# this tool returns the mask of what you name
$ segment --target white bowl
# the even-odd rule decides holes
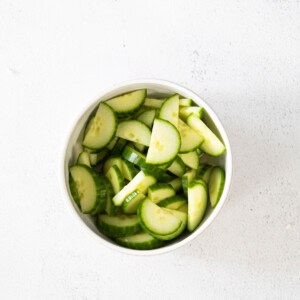
[[[61,178],[63,193],[76,219],[80,221],[81,225],[87,229],[100,243],[114,250],[117,250],[127,254],[144,255],[162,254],[178,248],[190,242],[204,231],[213,221],[219,213],[225,202],[229,192],[232,174],[232,153],[227,135],[219,119],[215,113],[206,102],[201,99],[198,95],[184,87],[174,83],[162,80],[135,80],[119,84],[101,93],[99,97],[87,106],[86,110],[81,115],[75,122],[73,127],[69,133],[63,153],[61,169]],[[148,95],[159,96],[164,96],[177,93],[186,98],[190,98],[200,106],[204,107],[206,114],[206,121],[216,134],[217,133],[224,143],[227,150],[225,154],[217,158],[208,158],[209,161],[223,166],[226,173],[226,178],[223,193],[219,202],[215,208],[207,211],[204,219],[199,226],[193,233],[184,235],[164,247],[152,250],[135,250],[126,248],[118,245],[98,231],[90,216],[82,214],[74,203],[72,199],[68,184],[69,170],[69,166],[74,163],[81,149],[81,143],[84,129],[87,121],[94,110],[98,106],[99,102],[127,92],[147,87]]]

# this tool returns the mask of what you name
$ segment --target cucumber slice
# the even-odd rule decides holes
[[[177,128],[178,127],[179,111],[179,95],[177,94],[175,94],[165,100],[162,105],[159,112],[159,118],[168,121],[172,124]]]
[[[121,245],[128,248],[140,250],[149,250],[161,247],[163,245],[163,241],[157,239],[145,232],[141,232],[131,236],[116,238],[116,242]]]
[[[183,190],[185,195],[187,195],[187,191],[189,183],[196,177],[196,170],[192,169],[186,173],[182,176],[182,184]]]
[[[120,155],[125,147],[127,143],[127,140],[119,138],[118,139],[118,140],[111,153],[111,155]]]
[[[179,118],[178,126],[178,130],[180,135],[181,141],[181,145],[179,153],[185,153],[196,150],[203,142],[204,138],[197,133],[182,121]]]
[[[186,167],[184,163],[181,158],[177,156],[171,165],[168,169],[168,171],[169,171],[175,175],[179,177],[182,177],[186,171]]]
[[[79,155],[77,159],[77,164],[89,166],[87,167],[91,167],[89,153],[85,151],[82,151]]]
[[[182,187],[182,183],[181,178],[176,178],[168,182],[173,188],[176,192],[180,190]]]
[[[152,235],[158,239],[163,240],[171,240],[179,236],[185,229],[187,225],[187,219],[188,221],[187,213],[170,209],[164,208],[164,210],[172,214],[173,215],[182,222],[180,227],[175,232],[168,235],[163,235],[153,234],[152,232]]]
[[[188,205],[189,204],[185,203],[176,210],[181,211],[187,213],[188,213]]]
[[[187,203],[187,201],[184,197],[179,195],[176,195],[162,200],[157,203],[160,207],[165,207],[165,208],[177,210],[180,207],[185,203]]]
[[[160,108],[162,106],[163,102],[163,100],[162,99],[148,98],[148,97],[145,99],[144,106],[155,108]]]
[[[81,165],[75,165],[70,168],[70,174],[74,182],[70,187],[72,195],[75,195],[74,201],[80,204],[81,211],[84,213],[91,213],[97,206],[101,202],[105,202],[106,198],[106,190],[102,183],[101,178],[98,174],[88,167]]]
[[[182,98],[184,99],[179,99],[179,105],[185,107],[189,107],[191,106],[193,102],[192,99]]]
[[[179,110],[179,115],[182,120],[186,120],[190,114],[194,114],[199,118],[201,119],[204,115],[204,111],[203,107],[200,107],[193,106],[189,107],[180,107]]]
[[[120,123],[119,123],[116,134],[119,137],[130,141],[139,143],[144,145],[149,146],[150,142],[151,134],[149,127],[140,121],[134,120],[127,120],[129,121],[124,121]]]
[[[146,146],[138,143],[133,143],[135,148],[139,151],[142,152],[144,152],[146,148]]]
[[[101,213],[105,210],[106,206],[108,189],[107,190],[106,180],[107,180],[105,176],[103,175],[99,175],[99,176],[101,180],[98,186],[98,188],[102,191],[101,196],[101,198],[94,210],[91,213],[92,217],[93,216],[97,215]]]
[[[138,206],[141,202],[143,200],[147,197],[146,196],[138,190],[135,190],[135,191],[128,195],[125,199],[122,204],[122,209],[125,214],[136,214]]]
[[[199,134],[205,138],[204,142],[200,145],[200,149],[206,153],[212,156],[218,156],[222,154],[226,151],[226,149],[222,142],[219,139],[206,125],[206,124],[195,115],[191,114],[187,119],[187,122],[189,126],[193,129]]]
[[[126,160],[122,160],[122,169],[121,171],[124,178],[130,181],[137,175],[138,171],[134,166],[133,164]]]
[[[112,150],[116,145],[119,139],[116,135],[112,140],[107,146],[108,151],[109,150]]]
[[[89,156],[90,162],[92,166],[96,165],[105,158],[108,152],[108,150],[106,149],[101,150],[99,153],[90,153]]]
[[[83,142],[83,146],[95,150],[100,150],[108,145],[114,137],[116,132],[117,126],[117,121],[116,116],[114,112],[108,105],[104,103],[100,103],[99,107],[93,120],[84,138]]]
[[[211,173],[213,169],[213,166],[206,164],[204,165],[202,165],[199,173],[197,176],[197,178],[199,178],[203,180],[208,184]]]
[[[138,217],[135,215],[121,215],[117,216],[99,215],[98,220],[98,227],[99,231],[110,237],[121,237],[131,235],[136,233],[140,231],[141,229]]]
[[[143,193],[145,193],[150,185],[156,183],[156,179],[148,173],[145,171],[140,171],[121,191],[114,196],[113,201],[116,206],[121,206],[126,197],[133,192],[133,191],[138,190]]]
[[[125,94],[106,101],[105,103],[111,107],[116,112],[119,117],[122,117],[127,115],[131,115],[138,111],[143,104],[147,93],[147,89],[142,89]]]
[[[177,231],[181,225],[182,221],[164,208],[161,208],[150,200],[146,198],[142,202],[138,208],[138,215],[140,223],[144,230],[150,234],[165,235],[169,235]]]
[[[156,110],[154,109],[149,109],[147,110],[142,112],[138,115],[136,119],[139,121],[143,122],[145,124],[150,128],[152,127],[156,114]]]
[[[126,160],[141,168],[143,170],[145,170],[156,178],[161,181],[168,181],[172,178],[167,174],[165,174],[166,171],[160,167],[159,167],[152,165],[146,163],[146,159],[145,155],[141,153],[129,146],[126,146],[122,154],[122,157]]]
[[[224,187],[225,181],[225,174],[224,170],[220,167],[214,167],[210,175],[210,177],[208,185],[209,193],[209,197],[212,208],[216,206],[218,202],[221,197]]]
[[[154,122],[149,148],[146,159],[146,163],[158,165],[162,165],[171,162],[175,158],[179,151],[181,142],[180,141],[180,136],[178,131],[170,122],[160,119],[155,119]]]
[[[116,194],[123,188],[125,184],[124,182],[124,178],[120,170],[117,165],[113,165],[108,171],[106,174],[106,176],[110,182],[112,186],[114,193],[115,194]]]
[[[151,185],[148,190],[148,195],[149,199],[155,203],[157,203],[163,199],[170,197],[174,195],[175,195],[175,191],[171,185],[167,183],[158,183]]]
[[[80,198],[77,192],[77,190],[75,182],[70,173],[69,175],[69,186],[72,197],[74,201],[79,207],[80,209]]]
[[[193,180],[188,187],[188,230],[191,232],[195,230],[200,223],[204,216],[206,210],[207,204],[207,188],[206,184],[203,180],[199,179],[197,180]]]
[[[197,151],[194,151],[186,153],[177,155],[181,158],[185,165],[193,169],[197,169],[199,166],[200,161],[199,158]]]
[[[105,162],[103,168],[103,173],[106,175],[109,170],[113,165],[117,165],[120,171],[121,170],[122,170],[123,165],[122,158],[117,156],[118,157],[109,157]]]
[[[112,201],[113,195],[114,197],[114,192],[111,184],[109,180],[104,176],[103,175],[104,181],[104,183],[106,187],[106,193],[107,191],[106,198],[106,205],[105,210],[108,215],[114,215],[116,211],[116,207],[114,205]]]

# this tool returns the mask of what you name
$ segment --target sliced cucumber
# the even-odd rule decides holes
[[[212,208],[216,206],[218,202],[221,197],[224,187],[225,181],[225,174],[224,170],[220,167],[214,167],[210,175],[210,177],[208,185],[209,193],[209,197]]]
[[[146,170],[148,172],[156,178],[161,181],[168,181],[172,178],[167,174],[164,173],[167,171],[161,168],[163,167],[159,167],[152,165],[146,163],[146,159],[145,155],[141,153],[129,146],[126,146],[122,154],[122,157],[135,165],[136,165],[142,169],[142,170]]]
[[[146,159],[146,163],[158,165],[162,165],[171,162],[175,158],[179,151],[181,142],[180,141],[180,136],[178,131],[170,122],[163,120],[159,119],[155,119],[154,123],[150,142],[150,146],[148,151]]]
[[[185,153],[196,150],[201,144],[204,140],[204,138],[197,133],[191,128],[182,121],[179,118],[178,126],[178,130],[180,135],[181,141],[180,153]]]
[[[175,94],[165,100],[162,105],[159,112],[159,118],[168,121],[172,124],[177,128],[178,127],[179,111],[179,95],[177,94]]]
[[[198,118],[202,118],[204,114],[204,110],[203,107],[192,106],[190,107],[180,107],[179,110],[179,115],[182,120],[186,120],[191,113],[195,114]]]
[[[122,209],[125,214],[136,214],[138,206],[141,202],[143,200],[147,197],[146,196],[138,190],[135,190],[135,191],[128,195],[125,199],[122,204]]]
[[[148,190],[148,195],[149,199],[155,203],[157,203],[163,199],[170,197],[174,195],[175,195],[175,191],[171,185],[167,183],[158,183],[151,185]]]
[[[145,232],[141,232],[131,236],[116,238],[116,242],[121,245],[128,248],[140,250],[149,250],[161,247],[163,245],[163,241],[157,239]]]
[[[193,102],[192,99],[182,98],[184,99],[179,99],[179,105],[185,107],[189,107],[191,106]]]
[[[113,188],[114,194],[116,194],[123,188],[125,184],[124,182],[124,178],[120,170],[117,165],[113,165],[108,171],[106,174],[106,176],[110,182]]]
[[[136,119],[142,122],[148,126],[150,128],[152,127],[156,114],[156,110],[154,109],[149,109],[147,110],[142,112],[138,115]]]
[[[94,216],[104,212],[105,208],[106,208],[107,196],[108,191],[106,181],[107,180],[105,176],[101,174],[99,174],[99,176],[101,180],[98,185],[98,189],[102,191],[101,194],[101,198],[94,210],[91,213],[92,216]]]
[[[146,88],[141,90],[139,90],[128,93],[125,94],[106,101],[105,103],[111,107],[112,107],[115,112],[116,112],[118,116],[122,117],[127,115],[131,115],[138,111],[143,104],[145,100],[147,92]]]
[[[146,199],[142,201],[138,208],[138,215],[140,223],[144,230],[150,234],[165,235],[169,235],[177,231],[181,225],[182,221],[164,208],[161,208],[150,200],[146,198]]]
[[[200,145],[200,149],[206,153],[212,156],[218,156],[223,154],[226,150],[225,146],[223,144],[219,139],[206,125],[206,124],[195,115],[191,114],[187,119],[187,121],[188,125],[192,128],[199,134],[205,138],[204,142]]]
[[[102,183],[101,178],[98,174],[88,167],[81,165],[75,165],[70,168],[70,174],[74,182],[70,187],[70,189],[76,189],[71,191],[72,195],[76,195],[76,199],[73,201],[79,202],[82,213],[91,213],[97,206],[101,202],[105,203],[106,199],[106,190]]]
[[[188,187],[188,230],[191,232],[195,230],[200,223],[204,216],[206,210],[207,204],[207,189],[206,184],[203,180],[199,179],[197,180],[193,180]]]
[[[170,209],[164,208],[164,210],[169,212],[172,214],[182,222],[180,227],[174,233],[167,235],[165,235],[151,234],[158,239],[163,240],[171,240],[179,236],[185,230],[187,223],[187,213]]]
[[[208,184],[211,172],[212,172],[213,168],[213,166],[206,164],[204,165],[202,165],[199,173],[197,176],[197,178],[199,178],[203,180]]]
[[[197,169],[199,166],[200,161],[199,158],[197,151],[194,151],[186,153],[177,155],[181,158],[185,165],[193,169]]]
[[[179,195],[176,195],[162,200],[157,203],[160,207],[166,207],[164,208],[174,209],[176,210],[180,207],[185,203],[187,203],[187,201],[184,197]]]
[[[192,169],[190,170],[182,176],[182,184],[183,190],[185,195],[187,195],[187,191],[189,183],[195,178],[196,174],[196,170]]]
[[[125,147],[127,143],[127,140],[120,138],[118,138],[118,140],[113,149],[112,150],[111,155],[120,155]]]
[[[114,192],[111,184],[109,180],[104,176],[103,175],[104,179],[104,183],[106,187],[106,193],[107,191],[106,198],[106,205],[105,210],[108,215],[114,215],[116,211],[116,207],[114,205],[112,201],[113,195],[114,197]]]
[[[170,167],[168,167],[168,171],[169,171],[175,175],[181,178],[186,171],[186,167],[184,163],[181,158],[177,156],[174,160]]]
[[[146,148],[146,146],[138,143],[133,143],[135,148],[139,151],[142,152],[144,152]]]
[[[109,170],[113,165],[117,165],[120,170],[122,170],[123,166],[122,158],[118,156],[114,157],[109,157],[105,162],[103,168],[103,173],[106,175]]]
[[[145,171],[140,171],[121,191],[114,196],[113,201],[116,206],[121,206],[126,197],[133,192],[133,191],[138,190],[143,193],[145,193],[150,185],[156,183],[156,179],[148,173]]]
[[[122,169],[121,171],[124,178],[130,181],[137,175],[138,171],[131,162],[127,161],[128,160],[122,160]]]
[[[70,173],[69,175],[69,186],[72,197],[74,201],[79,207],[80,209],[80,198],[78,193],[77,190],[75,182]]]
[[[162,106],[163,102],[163,100],[162,99],[148,98],[148,96],[145,100],[144,105],[145,106],[153,108],[160,108]]]
[[[83,142],[83,146],[95,150],[100,150],[108,145],[114,137],[116,132],[117,126],[117,119],[115,114],[113,110],[108,105],[104,103],[100,103],[99,107],[93,120],[84,138]]]
[[[188,205],[189,204],[185,203],[176,210],[181,211],[187,213],[188,213]]]
[[[116,134],[118,137],[134,142],[149,146],[150,142],[151,134],[149,127],[140,121],[134,120],[127,120],[129,121],[124,121],[120,123],[119,123]]]
[[[182,183],[181,178],[176,178],[168,182],[173,188],[176,192],[180,190],[182,187]]]
[[[121,215],[117,216],[99,215],[98,220],[98,227],[100,231],[101,232],[108,236],[113,237],[121,237],[135,234],[141,230],[138,217],[135,215]]]
[[[84,151],[82,151],[79,155],[77,160],[77,164],[89,166],[87,167],[91,167],[90,159],[89,154],[88,152]]]
[[[112,150],[116,145],[119,139],[116,135],[112,140],[107,146],[106,148],[109,150]]]
[[[96,153],[90,153],[89,156],[90,162],[92,166],[96,165],[105,158],[108,153],[108,150],[106,149],[101,150],[100,152]]]

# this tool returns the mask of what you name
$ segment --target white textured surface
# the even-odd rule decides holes
[[[300,122],[300,1],[269,0],[261,1],[108,1],[11,1],[1,0],[0,5],[0,140],[1,167],[0,180],[1,200],[0,223],[0,295],[2,299],[184,299],[267,299],[299,299],[300,295]],[[158,257],[133,257],[113,252],[101,246],[83,230],[69,212],[60,193],[58,178],[58,161],[66,132],[74,118],[103,89],[119,81],[143,77],[170,79],[191,88],[211,104],[222,120],[232,144],[235,170],[231,195],[219,217],[205,233],[189,245],[169,254]]]

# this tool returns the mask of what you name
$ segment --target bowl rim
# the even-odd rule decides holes
[[[232,161],[232,153],[230,143],[226,132],[223,125],[215,112],[207,103],[207,102],[190,89],[171,81],[160,79],[136,79],[125,81],[115,84],[108,88],[101,91],[96,99],[88,102],[84,110],[79,112],[70,123],[69,127],[64,136],[65,141],[62,146],[61,156],[59,162],[60,185],[62,194],[66,201],[64,201],[70,209],[68,209],[81,225],[81,228],[83,228],[101,244],[111,249],[127,254],[142,256],[146,256],[162,254],[175,250],[189,243],[206,230],[211,223],[216,219],[228,197],[231,185],[233,168]],[[151,250],[136,250],[110,243],[97,234],[83,222],[72,203],[67,189],[67,185],[65,175],[65,162],[67,149],[74,129],[80,119],[87,110],[96,104],[102,96],[117,89],[135,84],[151,84],[164,86],[179,92],[182,91],[182,94],[190,94],[192,99],[197,103],[197,98],[201,100],[205,105],[205,109],[217,128],[226,146],[226,178],[223,192],[218,204],[204,223],[182,240],[170,245],[164,247]]]

